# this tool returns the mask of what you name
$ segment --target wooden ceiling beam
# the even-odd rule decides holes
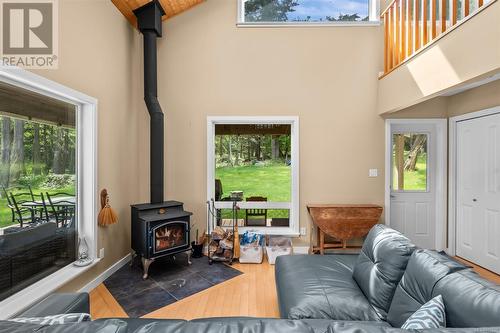
[[[205,1],[206,0],[159,0],[166,14],[161,18],[164,20],[168,19],[181,13]],[[112,2],[117,8],[126,18],[134,27],[137,27],[137,20],[133,12],[136,9],[142,6],[151,1],[152,0],[111,0]]]

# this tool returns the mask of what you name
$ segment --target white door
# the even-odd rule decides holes
[[[456,173],[456,250],[457,255],[495,272],[500,273],[500,113],[483,117],[457,122]]]
[[[438,137],[438,128],[443,131],[444,120],[407,120],[399,120],[393,123],[389,122],[390,129],[389,148],[390,153],[389,216],[389,223],[391,227],[403,233],[418,246],[431,249],[442,249],[442,244],[436,233],[439,228],[444,228],[445,222],[442,214],[445,199],[442,194],[444,170],[438,170],[438,166],[445,170],[442,147],[444,143],[442,137],[443,133]]]

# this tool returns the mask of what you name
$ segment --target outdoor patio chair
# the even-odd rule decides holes
[[[267,209],[246,209],[245,212],[245,226],[266,226],[267,224]],[[267,202],[267,198],[266,197],[256,196],[252,196],[247,198],[246,199],[247,202]],[[253,217],[263,217],[263,219],[256,219]]]
[[[28,185],[28,189],[31,195],[31,197],[33,202],[39,202],[42,204],[34,207],[38,216],[40,220],[48,220],[48,214],[47,210],[44,196],[42,192],[39,194],[35,194],[32,189],[30,185]]]
[[[14,193],[10,192],[10,199],[14,208],[15,212],[14,217],[14,221],[17,221],[19,223],[20,227],[24,227],[25,224],[29,224],[31,223],[38,222],[39,218],[36,217],[35,210],[31,208],[23,206],[24,203],[32,202],[30,193],[26,192]]]
[[[75,196],[72,194],[62,192],[50,194],[47,191],[46,194],[49,204],[47,215],[49,220],[52,220],[56,222],[58,227],[67,227],[71,222],[74,217],[75,213],[75,202],[70,199]]]
[[[11,224],[14,224],[15,222],[15,215],[16,213],[15,208],[5,187],[3,186],[2,185],[2,190],[4,195],[7,200],[7,205],[10,210],[11,210]]]

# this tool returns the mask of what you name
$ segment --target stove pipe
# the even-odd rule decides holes
[[[135,10],[134,13],[137,18],[138,28],[143,35],[144,63],[144,98],[150,117],[150,197],[151,203],[160,203],[164,201],[164,116],[157,97],[157,37],[162,37],[162,17],[165,13],[161,5],[158,0],[154,0]]]

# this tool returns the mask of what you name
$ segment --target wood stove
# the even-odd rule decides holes
[[[133,257],[140,254],[144,272],[143,278],[147,279],[149,267],[156,258],[187,251],[189,265],[191,252],[190,241],[190,217],[192,213],[184,211],[182,202],[174,201],[164,201],[164,115],[157,97],[157,38],[162,36],[162,16],[166,14],[159,1],[152,0],[134,11],[137,21],[137,27],[143,36],[144,66],[144,99],[150,118],[150,191],[151,203],[132,205],[132,220],[131,224],[132,232],[132,241]]]
[[[134,250],[133,257],[140,256],[143,266],[143,278],[147,280],[149,267],[153,261],[157,258],[169,255],[174,255],[181,252],[186,252],[188,255],[188,264],[191,264],[190,259],[191,252],[190,239],[190,216],[193,214],[184,210],[182,202],[174,201],[167,201],[162,203],[152,204],[139,204],[131,206],[132,226],[132,249]]]

